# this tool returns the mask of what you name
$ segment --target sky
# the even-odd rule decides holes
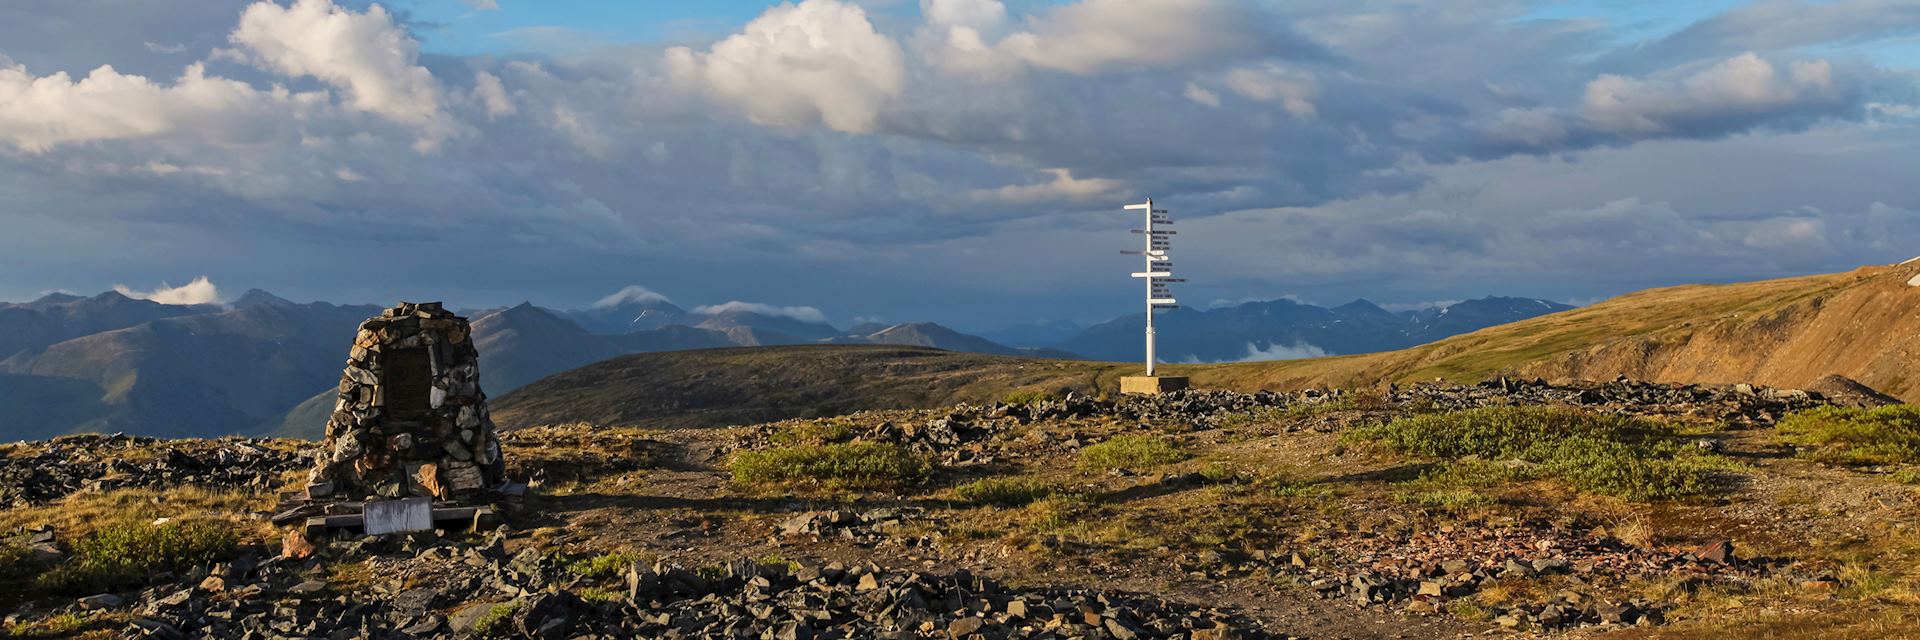
[[[1498,294],[1586,303],[1646,287],[1782,277],[1897,262],[1920,254],[1920,0],[1602,1],[856,0],[649,2],[490,0],[21,0],[0,5],[0,300],[112,289],[174,301],[226,301],[253,287],[301,301],[441,300],[466,309],[520,303],[576,309],[633,285],[691,307],[732,302],[818,310],[830,322],[934,320],[973,330],[1038,320],[1102,320],[1140,307],[1126,204],[1150,197],[1173,212],[1182,303],[1285,297],[1332,305],[1359,298],[1405,307]]]

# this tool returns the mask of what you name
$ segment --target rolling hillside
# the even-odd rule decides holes
[[[1920,275],[1920,261],[1902,265],[1863,267],[1852,272],[1723,285],[1687,285],[1638,292],[1579,309],[1499,326],[1400,351],[1310,360],[1169,368],[1194,375],[1196,384],[1229,388],[1289,388],[1430,380],[1472,381],[1506,373],[1550,378],[1609,379],[1621,375],[1648,380],[1715,383],[1755,383],[1799,388],[1830,374],[1843,375],[1912,403],[1920,400],[1920,379],[1914,363],[1920,359],[1920,287],[1910,283]]]
[[[642,425],[650,427],[711,427],[797,417],[830,416],[864,409],[933,407],[1001,399],[1011,389],[1028,388],[1093,390],[1117,385],[1117,377],[1138,369],[1138,365],[1062,361],[951,352],[922,347],[869,345],[800,345],[648,353],[623,356],[541,379],[493,401],[493,417],[504,429],[581,420],[601,425]]]
[[[1595,305],[1506,324],[1399,351],[1303,360],[1164,367],[1168,374],[1193,376],[1195,386],[1245,391],[1358,386],[1437,379],[1468,383],[1504,374],[1553,379],[1611,379],[1620,375],[1656,381],[1759,384],[1806,388],[1829,374],[1843,375],[1910,402],[1920,401],[1920,382],[1912,364],[1920,353],[1920,307],[1919,262],[1896,267],[1866,267],[1852,272],[1738,284],[1681,286],[1637,292]],[[752,349],[723,349],[625,356],[542,379],[497,400],[493,412],[502,425],[515,427],[566,422],[659,427],[714,426],[878,408],[920,408],[996,399],[1015,389],[1113,391],[1119,376],[1138,374],[1138,364],[1041,360],[956,353],[921,348],[854,345],[811,345]]]

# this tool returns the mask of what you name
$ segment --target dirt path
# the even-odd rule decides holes
[[[595,490],[543,497],[537,508],[545,511],[561,542],[575,541],[581,550],[629,549],[691,565],[749,557],[776,557],[813,564],[842,563],[947,573],[963,569],[1013,585],[1094,588],[1145,593],[1194,605],[1234,608],[1276,632],[1299,637],[1351,640],[1453,638],[1488,629],[1487,625],[1440,617],[1413,616],[1331,600],[1260,575],[1220,579],[1191,575],[1166,558],[1135,558],[1129,553],[1044,553],[998,541],[924,545],[890,539],[877,542],[779,535],[780,524],[795,514],[828,509],[866,510],[905,507],[942,508],[943,502],[900,498],[839,501],[789,496],[743,495],[731,486],[726,457],[741,429],[693,429],[657,432],[657,465],[617,492]],[[1327,438],[1322,434],[1304,434],[1311,443],[1263,440],[1264,446],[1284,445],[1299,462]]]

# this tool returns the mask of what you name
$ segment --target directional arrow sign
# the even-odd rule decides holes
[[[1131,277],[1138,278],[1158,278],[1169,277],[1173,274],[1169,272],[1136,272],[1131,274]]]

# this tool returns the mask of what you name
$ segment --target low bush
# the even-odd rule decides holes
[[[776,554],[768,553],[753,559],[756,563],[764,567],[779,567],[790,573],[798,570],[801,565],[797,562]]]
[[[1004,506],[1023,506],[1050,495],[1052,491],[1051,487],[1034,479],[1014,477],[995,477],[972,481],[955,487],[955,493],[960,500],[974,504]]]
[[[894,444],[855,442],[778,448],[738,453],[730,464],[734,481],[744,484],[764,484],[802,481],[813,482],[836,488],[860,488],[893,486],[923,480],[932,472],[931,464]]]
[[[1190,456],[1171,441],[1159,437],[1143,435],[1126,435],[1112,438],[1106,441],[1085,447],[1080,451],[1080,464],[1084,469],[1098,470],[1142,468],[1174,463],[1185,460]]]
[[[1363,427],[1350,433],[1348,439],[1376,442],[1398,452],[1453,461],[1520,461],[1533,466],[1515,465],[1505,472],[1485,464],[1462,467],[1450,465],[1429,481],[1488,484],[1511,481],[1537,474],[1558,479],[1584,491],[1639,501],[1677,498],[1711,492],[1721,486],[1724,474],[1738,466],[1724,458],[1695,449],[1671,426],[1644,419],[1594,413],[1572,407],[1494,407],[1402,418],[1383,425]]]
[[[1003,399],[1003,404],[1016,405],[1033,404],[1039,402],[1061,400],[1062,396],[1055,392],[1042,389],[1028,389],[1026,390],[1018,390],[1008,393]]]
[[[1829,406],[1796,413],[1783,418],[1777,426],[1780,437],[1788,443],[1812,447],[1801,455],[1821,462],[1858,466],[1871,466],[1920,463],[1920,405],[1890,405],[1869,410]]]
[[[848,424],[836,421],[808,423],[786,428],[771,435],[770,439],[773,444],[781,446],[794,446],[821,445],[845,442],[851,439],[853,435],[852,429]]]
[[[1543,471],[1539,465],[1517,460],[1510,460],[1506,462],[1496,462],[1480,459],[1448,461],[1422,473],[1414,483],[1430,488],[1476,488],[1502,485],[1532,480],[1543,476]]]
[[[1238,467],[1230,463],[1222,461],[1214,461],[1201,468],[1199,474],[1208,482],[1214,484],[1235,484],[1243,482],[1248,479]]]
[[[495,605],[473,623],[469,631],[469,635],[475,637],[486,637],[511,633],[513,615],[523,606],[523,601],[515,600]]]
[[[601,554],[573,561],[566,566],[567,573],[585,578],[601,578],[624,572],[629,566],[648,560],[643,554],[624,550]]]
[[[1395,494],[1396,499],[1405,504],[1417,506],[1430,510],[1451,513],[1458,513],[1493,504],[1497,501],[1493,498],[1470,489],[1455,488],[1424,491],[1401,492]]]
[[[0,624],[0,638],[38,639],[67,638],[81,637],[79,633],[91,630],[97,630],[95,634],[90,634],[85,637],[100,637],[109,631],[98,628],[108,626],[113,621],[102,621],[91,619],[86,615],[76,612],[66,612],[35,620],[23,620],[14,623]]]
[[[227,559],[233,555],[237,544],[235,529],[230,523],[207,520],[185,520],[155,524],[132,522],[111,524],[73,541],[70,557],[56,567],[41,575],[39,580],[46,589],[70,593],[94,593],[147,584],[160,574],[175,573]]]
[[[626,596],[625,592],[606,588],[589,586],[578,589],[574,592],[580,599],[586,602],[596,604],[613,604],[623,601]]]
[[[1033,530],[1044,533],[1061,531],[1075,527],[1096,511],[1096,505],[1089,496],[1076,493],[1057,493],[1029,504],[1025,509],[1027,522]]]
[[[16,543],[5,541],[0,541],[0,586],[19,580],[27,579],[37,575],[42,568],[25,546]]]

